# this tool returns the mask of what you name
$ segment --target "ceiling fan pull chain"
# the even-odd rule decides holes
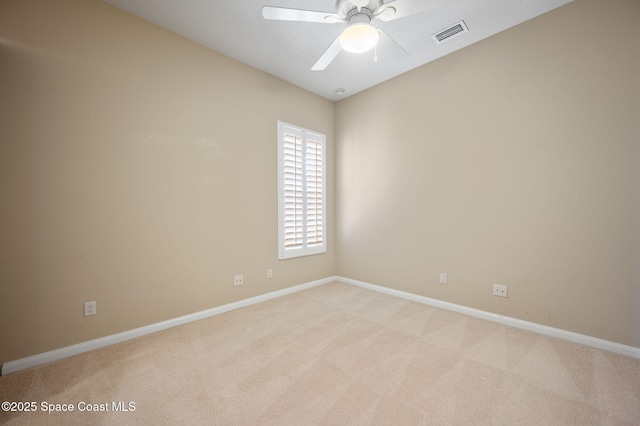
[[[374,48],[374,58],[373,58],[375,63],[379,62],[378,61],[377,48],[377,44]]]

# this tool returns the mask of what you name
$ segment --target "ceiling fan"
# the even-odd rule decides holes
[[[387,38],[395,43],[403,51],[405,50],[381,29],[373,26],[371,22],[378,19],[382,21],[392,21],[407,16],[430,10],[442,4],[446,4],[449,0],[392,0],[385,3],[381,0],[336,0],[336,13],[265,6],[262,10],[263,18],[270,20],[280,20],[335,24],[339,23],[348,25],[318,60],[311,69],[315,71],[324,70],[342,50],[354,53],[361,53],[371,50],[378,43],[380,36]]]

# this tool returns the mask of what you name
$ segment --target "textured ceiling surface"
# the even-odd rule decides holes
[[[411,3],[432,3],[435,7],[430,10],[391,21],[374,20],[373,24],[391,37],[401,48],[383,36],[377,48],[377,61],[374,61],[374,51],[358,54],[341,52],[324,71],[312,71],[311,67],[346,27],[345,23],[315,23],[267,20],[262,17],[262,7],[270,6],[336,13],[336,0],[102,0],[117,7],[216,51],[333,101],[352,95],[396,76],[572,1],[566,0],[412,0]],[[460,21],[464,21],[469,30],[438,45],[430,36]],[[342,96],[335,93],[338,87],[346,90]],[[406,0],[391,2],[399,6]]]

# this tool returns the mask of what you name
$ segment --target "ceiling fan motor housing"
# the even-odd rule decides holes
[[[364,14],[368,16],[370,21],[373,16],[376,12],[383,4],[383,0],[337,0],[336,6],[336,10],[339,15],[345,18],[349,23],[352,16],[359,14]]]

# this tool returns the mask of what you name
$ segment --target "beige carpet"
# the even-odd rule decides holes
[[[233,425],[565,425],[640,425],[640,360],[633,359],[446,311],[339,283],[332,283],[33,369],[0,377],[0,401],[36,401],[37,413],[0,413],[0,422],[11,424],[208,424]],[[74,403],[75,412],[42,413],[42,403]],[[84,403],[101,404],[110,410],[105,412],[77,411]],[[135,411],[112,411],[118,402],[135,404]]]

